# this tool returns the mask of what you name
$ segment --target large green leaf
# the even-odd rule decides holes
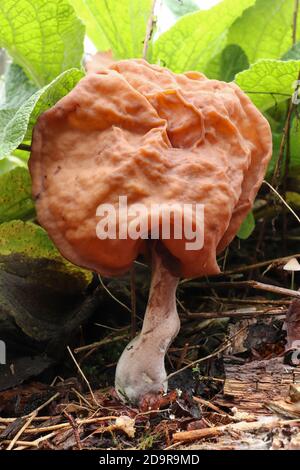
[[[88,36],[92,41],[98,50],[99,51],[106,51],[110,48],[110,44],[94,14],[92,13],[88,3],[86,0],[69,0],[69,2],[73,7],[78,17],[82,20],[86,27],[86,31]]]
[[[1,175],[0,176],[0,223],[15,219],[20,219],[27,218],[34,214],[34,205],[31,194],[31,181],[29,173],[27,169],[19,167]]]
[[[300,68],[300,61],[288,61],[266,60],[260,60],[249,68],[248,70],[243,71],[236,75],[235,81],[249,96],[256,106],[263,110],[269,108],[282,101],[286,100],[292,96],[295,89],[294,85],[296,80],[297,80]]]
[[[47,341],[47,350],[49,346],[48,340],[56,342],[52,347],[54,352],[63,349],[69,336],[93,311],[95,307],[89,298],[85,298],[85,292],[92,279],[92,274],[71,264],[60,255],[49,239],[47,233],[40,227],[32,223],[15,220],[0,225],[0,329],[2,339],[7,340],[13,336],[18,339],[19,345],[24,335],[38,341]]]
[[[221,72],[221,64],[223,52],[225,51],[226,47],[224,49],[212,58],[207,64],[205,68],[205,75],[210,79],[216,79],[220,80]]]
[[[246,54],[240,46],[233,44],[227,45],[224,49],[210,60],[205,68],[205,73],[208,78],[212,79],[216,79],[224,81],[229,82],[234,80],[236,74],[245,69],[249,68],[249,63]]]
[[[0,159],[10,154],[25,139],[30,140],[31,136],[32,128],[40,114],[55,104],[61,98],[71,91],[78,82],[84,75],[82,71],[77,69],[70,69],[59,76],[48,85],[34,93],[18,110],[0,110]]]
[[[237,45],[228,45],[222,52],[220,60],[220,66],[219,79],[224,81],[229,82],[234,80],[236,74],[243,70],[247,69],[249,67],[249,63],[246,55],[242,48]]]
[[[83,51],[84,26],[76,16],[72,6],[65,0],[0,0],[0,46],[5,47],[15,62],[22,66],[24,70],[37,86],[41,87],[48,83],[65,70],[75,67],[80,67]]]
[[[245,9],[254,4],[255,0],[223,0],[222,2],[209,10],[192,13],[183,17],[172,27],[160,36],[154,45],[153,57],[155,61],[170,68],[175,72],[183,72],[189,70],[196,70],[205,71],[205,67],[210,60],[223,49],[226,43],[227,31],[232,24],[242,13]]]
[[[49,238],[45,230],[39,226],[29,222],[25,222],[18,220],[13,220],[0,225],[0,268],[8,269],[12,272],[14,269],[12,255],[18,262],[21,258],[39,261],[40,265],[40,269],[31,273],[31,278],[39,278],[41,267],[43,267],[44,277],[45,284],[49,280],[49,285],[55,286],[57,282],[50,274],[54,271],[61,274],[68,283],[69,288],[73,288],[68,278],[74,276],[77,280],[77,287],[80,286],[79,291],[85,288],[92,278],[92,273],[74,265],[61,256]]]
[[[4,98],[2,103],[0,103],[0,109],[15,109],[21,106],[31,95],[37,91],[37,88],[28,78],[21,67],[19,65],[12,63],[9,67],[4,77]]]
[[[241,17],[233,25],[229,32],[228,41],[231,44],[237,44],[243,48],[247,55],[251,64],[260,59],[267,58],[279,58],[291,47],[292,43],[293,14],[294,10],[295,0],[257,0],[255,5],[245,11]],[[300,16],[299,14],[298,25],[298,35],[300,38]]]
[[[107,43],[111,47],[115,59],[136,58],[142,56],[144,39],[145,39],[147,23],[151,13],[152,4],[152,0],[70,0],[85,23],[87,28],[88,34],[92,33],[95,44],[100,50],[107,49]],[[95,35],[100,27],[101,33],[98,41],[95,41]],[[103,33],[107,41],[103,43]]]
[[[10,156],[4,158],[0,160],[0,175],[4,175],[3,174],[8,172],[15,168],[19,167],[23,168],[27,168],[27,163],[20,158],[14,155],[8,155]],[[1,193],[1,189],[0,187],[0,191]]]
[[[4,84],[2,93],[0,99],[0,136],[8,123],[13,119],[21,105],[31,96],[37,91],[36,87],[28,78],[21,67],[13,63],[8,68],[4,76],[3,84]],[[1,161],[4,155],[0,155],[0,159],[1,163],[0,172],[6,171],[14,166],[7,159],[6,162]]]

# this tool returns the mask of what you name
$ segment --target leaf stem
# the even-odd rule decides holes
[[[26,144],[21,144],[16,148],[19,150],[28,151],[26,152],[31,152],[31,146]]]

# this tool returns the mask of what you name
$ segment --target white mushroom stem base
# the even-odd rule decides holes
[[[116,370],[115,386],[117,393],[121,400],[138,405],[147,394],[158,394],[167,391],[167,376],[165,368],[165,355],[171,343],[178,333],[180,326],[180,322],[176,306],[176,291],[179,279],[171,274],[169,270],[165,268],[158,253],[153,249],[152,254],[153,258],[152,279],[149,297],[141,333],[128,344],[120,358]]]

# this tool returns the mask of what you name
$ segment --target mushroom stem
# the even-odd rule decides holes
[[[179,280],[163,265],[161,257],[154,248],[152,252],[152,278],[148,302],[141,333],[137,336],[127,345],[120,358],[116,369],[115,386],[118,395],[122,401],[127,401],[138,405],[146,394],[158,394],[167,391],[167,374],[165,368],[165,355],[171,343],[178,333],[180,326],[180,322],[176,306],[176,291]]]

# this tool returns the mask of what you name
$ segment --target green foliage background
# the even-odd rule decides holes
[[[147,28],[153,5],[152,0],[0,0],[0,44],[7,52],[10,62],[1,78],[0,113],[0,253],[4,250],[10,237],[10,253],[14,252],[15,223],[7,225],[10,221],[18,221],[18,239],[28,237],[28,220],[34,221],[34,207],[30,194],[30,180],[27,167],[28,153],[25,149],[30,146],[32,129],[39,115],[71,90],[84,75],[82,64],[85,34],[99,51],[111,50],[115,59],[142,57]],[[268,174],[270,178],[276,165],[289,101],[295,91],[294,83],[298,79],[300,67],[300,14],[295,16],[295,0],[225,0],[208,10],[200,10],[193,0],[164,0],[164,5],[176,20],[172,27],[159,36],[154,32],[161,19],[159,15],[152,18],[153,33],[147,51],[147,61],[168,67],[175,72],[194,70],[202,71],[210,78],[236,82],[269,119],[274,135],[274,154]],[[300,175],[300,137],[296,105],[292,117],[289,167],[295,177]],[[241,239],[249,237],[255,226],[254,215],[250,214],[244,222],[239,234]],[[31,241],[31,252],[22,255],[32,257],[35,253],[39,253],[47,235],[34,236]],[[76,269],[66,262],[63,267],[73,276]],[[294,191],[292,201],[299,203],[299,195]]]

